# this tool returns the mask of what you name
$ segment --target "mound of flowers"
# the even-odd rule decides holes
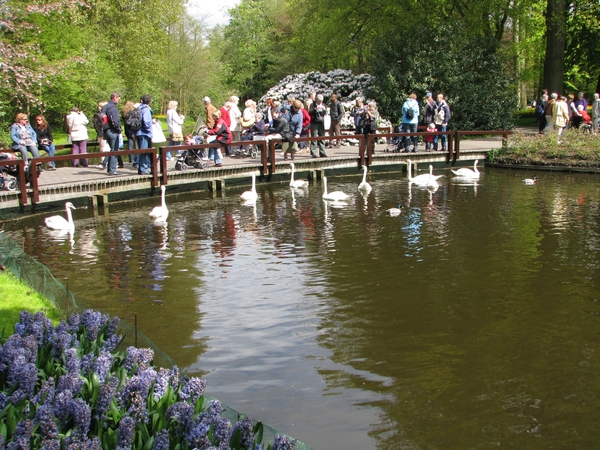
[[[263,109],[269,97],[276,101],[283,103],[291,96],[303,100],[307,99],[311,92],[323,95],[325,102],[328,103],[332,94],[337,94],[340,101],[344,107],[345,113],[340,125],[343,130],[354,130],[354,120],[350,115],[350,110],[354,106],[356,98],[361,96],[366,103],[377,99],[365,99],[365,93],[373,81],[373,77],[368,74],[354,75],[350,70],[337,69],[326,73],[312,72],[290,75],[281,80],[279,84],[269,89],[265,95],[258,102],[259,109]],[[390,127],[390,122],[382,118],[378,120],[379,127]],[[349,140],[345,143],[356,144],[356,140]]]
[[[285,436],[276,436],[273,443],[262,444],[263,425],[242,416],[235,425],[221,415],[223,408],[218,401],[204,399],[206,382],[198,378],[181,375],[177,367],[170,369],[152,367],[153,353],[152,349],[129,347],[125,353],[115,351],[123,338],[116,333],[119,320],[88,309],[80,315],[75,313],[56,327],[42,314],[21,313],[13,335],[0,341],[0,449],[84,449],[88,450],[113,449],[159,450],[180,449],[292,449],[297,442]]]

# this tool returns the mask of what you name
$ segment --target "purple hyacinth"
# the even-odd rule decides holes
[[[115,316],[111,319],[105,332],[105,339],[109,339],[113,337],[114,336],[118,326],[120,322],[119,318]]]
[[[81,318],[81,324],[86,330],[86,335],[87,339],[91,341],[95,341],[101,328],[108,320],[108,316],[101,314],[100,312],[89,309],[83,312]]]
[[[210,442],[207,436],[210,429],[210,426],[203,422],[195,423],[185,436],[186,441],[190,448],[195,448],[204,449],[210,447]]]
[[[118,445],[117,450],[121,449],[126,450],[124,449],[130,450],[133,440],[135,429],[135,422],[130,416],[126,416],[121,419],[118,430]]]
[[[60,421],[64,423],[68,417],[70,411],[69,406],[73,396],[72,392],[69,390],[65,390],[63,391],[58,391],[55,396],[54,403],[54,414]]]
[[[53,355],[58,358],[71,347],[74,339],[74,337],[68,328],[68,326],[63,320],[59,325],[54,331],[52,339],[52,343]]]
[[[74,375],[78,375],[81,370],[81,361],[78,355],[77,348],[69,348],[65,353],[65,366],[69,374]]]
[[[109,352],[113,352],[118,346],[121,342],[123,338],[122,336],[118,335],[113,335],[105,341],[101,348],[103,350]]]
[[[177,428],[177,434],[183,434],[187,433],[193,424],[192,422],[192,418],[194,414],[194,408],[187,403],[183,402],[178,402],[173,404],[167,409],[166,416],[168,420],[175,418],[179,424]]]
[[[241,439],[240,443],[243,448],[247,449],[251,449],[254,443],[254,436],[252,430],[252,420],[250,417],[246,417],[241,420],[237,422],[233,429],[234,434],[238,429],[241,433]]]
[[[101,450],[101,446],[100,441],[98,437],[94,437],[93,439],[87,439],[85,438],[79,439],[76,437],[69,437],[67,440],[68,444],[67,445],[67,450]]]
[[[76,398],[69,403],[69,410],[72,415],[76,432],[74,433],[79,439],[84,440],[88,433],[90,425],[91,416],[91,412],[90,408],[86,402],[82,399]]]
[[[77,313],[73,313],[68,319],[68,324],[71,331],[72,332],[77,333],[79,330],[80,322],[81,318],[79,314]]]
[[[195,404],[196,400],[200,398],[204,393],[206,386],[206,381],[200,379],[196,377],[192,377],[182,386],[179,392],[179,397],[183,400],[190,400],[192,404]]]
[[[38,408],[35,414],[34,422],[38,427],[36,433],[41,436],[43,441],[54,442],[58,442],[59,430],[54,418],[55,418],[53,408],[51,404],[44,404]],[[47,444],[50,446],[55,444]],[[43,447],[46,448],[45,444]]]
[[[137,422],[147,423],[148,419],[148,412],[146,402],[146,397],[142,397],[139,392],[134,392],[130,395],[129,402],[129,407],[127,413]]]
[[[84,355],[83,355],[81,359],[81,372],[84,376],[88,376],[92,368],[92,364],[93,364],[95,358],[93,353],[89,353]]]
[[[167,430],[162,430],[161,432],[156,435],[153,447],[153,450],[169,450],[170,446],[169,444],[170,444],[169,434]]]
[[[38,370],[35,364],[27,362],[26,363],[24,357],[18,357],[9,368],[7,384],[12,388],[19,386],[11,395],[11,403],[16,404],[27,398],[33,396],[38,378]]]
[[[109,409],[111,404],[112,400],[116,393],[119,385],[119,381],[117,377],[112,376],[107,382],[101,385],[99,394],[95,410],[95,418],[99,420],[104,420],[105,416]]]
[[[63,392],[68,391],[72,393],[72,396],[77,396],[81,391],[85,382],[76,374],[66,374],[60,376],[57,388],[57,392]]]
[[[13,435],[12,441],[6,446],[7,450],[25,450],[30,448],[30,441],[34,426],[32,420],[23,420],[25,421],[20,421],[17,425]]]
[[[223,417],[219,416],[215,416],[212,420],[213,432],[213,437],[214,441],[220,444],[228,444],[231,437],[231,433],[232,429],[231,424],[229,420]]]
[[[54,378],[51,377],[43,382],[41,387],[37,394],[32,399],[33,403],[38,404],[51,404],[54,402],[55,390],[55,385]]]
[[[0,410],[4,409],[4,408],[8,402],[9,398],[4,392],[0,392]]]
[[[296,439],[290,439],[289,437],[282,435],[276,435],[273,443],[272,450],[292,450],[295,448],[297,441]]]
[[[167,390],[168,385],[172,375],[172,371],[164,368],[160,368],[155,381],[154,386],[153,397],[155,401],[157,401],[164,396]]]
[[[137,363],[136,372],[140,373],[139,372],[147,369],[152,361],[154,356],[154,353],[152,349],[144,348],[138,349],[131,346],[127,348],[127,353],[124,364],[124,367],[130,372]]]
[[[93,362],[93,370],[97,375],[101,383],[104,383],[110,371],[113,361],[113,356],[109,352],[102,350],[99,355],[97,359]]]

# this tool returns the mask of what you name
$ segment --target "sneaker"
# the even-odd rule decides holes
[[[115,176],[113,175],[117,175],[119,174],[115,171],[116,172],[108,172],[108,175]]]
[[[98,169],[106,169],[104,168],[106,167],[101,164],[100,164],[96,166]]]
[[[222,167],[222,165],[220,162],[219,164],[215,164],[214,167]]]

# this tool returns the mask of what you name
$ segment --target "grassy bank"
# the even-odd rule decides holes
[[[575,130],[568,130],[561,136],[556,135],[522,134],[517,133],[511,136],[507,148],[491,152],[489,158],[492,163],[519,164],[587,168],[600,168],[600,136],[579,133]]]
[[[24,310],[34,313],[41,311],[56,325],[63,318],[61,312],[51,303],[28,286],[22,283],[6,270],[0,272],[0,332],[7,336],[13,334],[14,330],[14,326],[19,320],[19,313]]]

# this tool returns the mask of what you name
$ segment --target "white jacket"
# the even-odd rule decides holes
[[[166,116],[168,128],[168,132],[172,134],[175,133],[182,133],[182,128],[181,126],[184,122],[184,117],[180,116],[175,109],[171,109],[167,111]]]
[[[84,113],[80,111],[81,112],[71,112],[67,117],[67,124],[69,129],[69,133],[72,141],[82,141],[88,139],[88,132],[86,126],[89,122],[88,118],[86,117]]]

